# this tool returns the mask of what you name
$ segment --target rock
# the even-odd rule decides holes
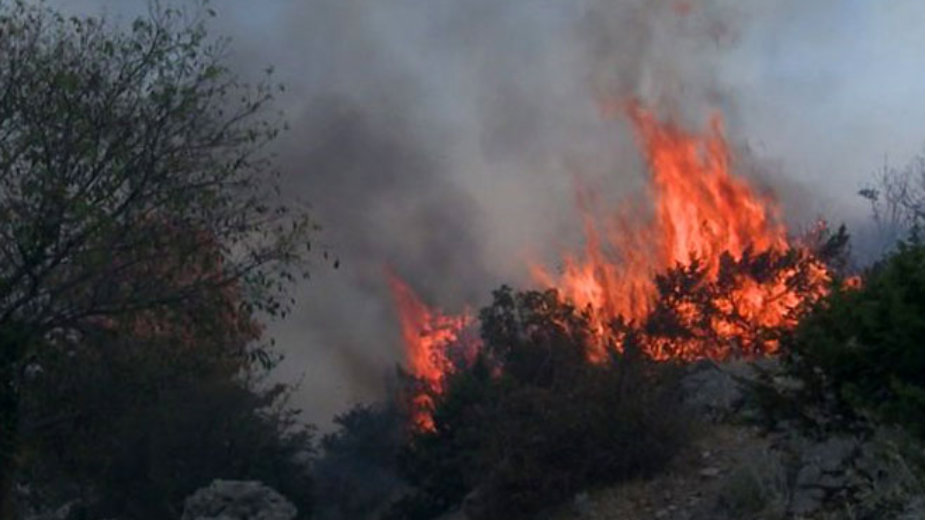
[[[700,470],[699,473],[702,477],[711,478],[717,477],[720,473],[720,469],[715,467],[708,467]]]
[[[710,361],[704,361],[695,365],[692,372],[682,378],[681,384],[685,394],[685,401],[692,409],[715,419],[719,419],[730,416],[740,408],[744,401],[745,395],[740,384],[732,375],[715,363]]]
[[[216,479],[208,486],[198,490],[186,499],[182,520],[292,520],[297,514],[297,509],[279,493],[257,481],[237,481]]]
[[[822,472],[833,472],[838,471],[844,467],[855,454],[859,446],[858,440],[852,437],[834,437],[813,446],[808,454],[808,456],[813,458],[819,464]]]
[[[576,494],[573,501],[573,508],[576,514],[581,517],[587,517],[591,515],[592,511],[592,507],[590,497],[587,492],[581,492]]]
[[[790,440],[790,447],[797,455],[798,465],[789,508],[793,515],[806,515],[818,510],[829,497],[846,494],[849,490],[854,461],[857,457],[860,446],[858,439],[850,436],[834,436],[822,442],[811,442],[801,437],[795,437]]]

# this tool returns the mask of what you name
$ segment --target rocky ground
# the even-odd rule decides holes
[[[925,456],[920,446],[910,445],[900,432],[881,427],[828,435],[822,438],[809,438],[805,432],[784,421],[764,421],[750,397],[749,384],[758,376],[753,366],[745,363],[722,365],[705,363],[694,368],[685,379],[688,402],[704,420],[689,447],[667,470],[654,478],[627,483],[615,487],[578,494],[571,503],[545,515],[549,520],[614,519],[706,520],[711,519],[888,519],[916,520],[925,518],[925,483],[908,462],[911,457]],[[795,384],[782,376],[774,376],[771,381],[784,393]],[[774,361],[765,361],[760,368],[770,373],[780,370]]]

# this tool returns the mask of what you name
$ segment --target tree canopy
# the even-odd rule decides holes
[[[279,86],[272,83],[271,70],[257,83],[242,82],[225,64],[229,41],[208,37],[205,24],[214,13],[204,1],[197,9],[179,10],[152,4],[149,14],[122,28],[93,17],[66,17],[46,6],[20,1],[0,1],[0,400],[0,505],[6,506],[13,467],[25,416],[44,424],[33,412],[49,408],[39,395],[22,395],[38,387],[25,377],[34,368],[75,373],[41,394],[52,400],[65,394],[68,380],[85,390],[77,366],[92,374],[103,356],[129,363],[140,359],[156,373],[179,377],[181,372],[214,374],[214,385],[228,384],[254,360],[271,365],[270,351],[256,341],[263,332],[256,315],[285,316],[293,302],[287,293],[287,284],[308,273],[311,236],[317,228],[303,203],[285,198],[269,145],[284,127],[281,115],[270,110]],[[242,402],[236,409],[256,413],[256,406]],[[186,356],[182,363],[170,363],[171,356]],[[72,400],[92,399],[88,390]],[[235,390],[222,395],[233,402]]]
[[[314,226],[304,210],[281,203],[278,172],[274,170],[265,146],[280,132],[280,121],[266,114],[275,87],[269,81],[254,85],[243,84],[222,63],[228,42],[207,39],[202,13],[193,15],[167,8],[135,21],[127,31],[114,30],[95,18],[68,18],[44,8],[18,2],[0,7],[0,265],[0,324],[23,323],[36,332],[73,327],[88,318],[160,307],[233,284],[241,284],[249,307],[273,313],[285,313],[284,282],[293,278],[304,265],[307,234]],[[172,265],[162,265],[167,251]]]

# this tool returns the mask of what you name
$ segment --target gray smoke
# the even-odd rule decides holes
[[[701,1],[509,0],[316,0],[297,2],[222,2],[213,30],[233,37],[232,64],[246,77],[272,64],[288,88],[279,101],[292,129],[278,142],[279,161],[293,192],[310,201],[325,230],[319,238],[343,260],[337,272],[319,264],[311,281],[297,288],[299,305],[291,317],[271,328],[288,357],[279,374],[288,381],[304,376],[300,402],[310,420],[322,423],[351,403],[381,396],[389,369],[402,359],[397,324],[382,270],[388,264],[430,303],[452,312],[486,303],[492,289],[501,283],[528,284],[526,261],[531,258],[554,266],[561,248],[580,245],[581,235],[573,204],[576,178],[613,206],[638,192],[645,174],[625,119],[602,115],[602,107],[631,95],[692,129],[702,128],[710,111],[721,110],[738,154],[738,169],[778,194],[790,220],[800,223],[822,214],[836,221],[861,217],[866,209],[854,194],[885,153],[897,154],[900,162],[920,150],[925,139],[925,113],[920,94],[925,85],[923,7],[919,0],[890,2],[890,7],[846,6],[844,2],[705,0]],[[115,16],[129,16],[143,9],[144,1],[60,0],[69,9],[88,13],[102,4]]]

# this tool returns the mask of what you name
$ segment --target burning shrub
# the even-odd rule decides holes
[[[404,454],[402,470],[418,492],[393,507],[394,518],[429,518],[460,502],[469,491],[465,508],[475,516],[491,518],[528,517],[539,509],[558,503],[584,488],[656,472],[670,459],[687,437],[685,416],[679,408],[671,363],[654,363],[640,353],[636,331],[622,326],[623,353],[610,349],[611,355],[602,362],[590,362],[588,355],[596,335],[588,315],[563,302],[556,291],[515,293],[504,287],[495,293],[493,305],[481,311],[483,349],[471,365],[458,368],[448,376],[442,393],[434,396],[433,430],[418,430]]]
[[[734,174],[736,163],[723,134],[721,118],[717,114],[702,133],[691,133],[668,119],[661,121],[637,102],[629,102],[626,113],[637,135],[639,148],[648,166],[648,190],[652,204],[652,218],[640,220],[645,208],[628,202],[630,209],[604,217],[596,207],[594,193],[579,190],[579,205],[584,223],[585,245],[583,254],[565,254],[561,273],[550,273],[538,263],[530,266],[534,279],[545,287],[554,288],[582,309],[589,308],[591,320],[602,338],[589,355],[598,360],[605,358],[607,346],[622,347],[619,337],[606,337],[607,325],[615,319],[639,323],[653,320],[669,329],[651,330],[652,338],[641,346],[649,356],[658,359],[719,359],[775,353],[780,343],[772,336],[795,325],[800,312],[824,295],[831,275],[823,257],[790,237],[775,199]]]
[[[722,254],[715,274],[711,276],[709,266],[695,259],[688,265],[678,265],[655,278],[658,296],[644,322],[646,352],[658,359],[694,359],[705,357],[719,360],[737,357],[750,358],[777,352],[782,334],[794,327],[807,308],[827,294],[829,274],[845,250],[848,238],[843,226],[834,234],[821,226],[811,238],[819,243],[809,247],[790,248],[785,251],[769,250],[758,254],[747,248],[738,259],[727,253]]]
[[[818,399],[831,390],[846,411],[867,410],[881,418],[902,424],[921,437],[925,437],[925,352],[922,346],[925,329],[925,244],[917,238],[900,244],[897,249],[868,271],[860,289],[837,288],[811,314],[804,318],[787,342],[787,350],[792,368],[809,383],[808,389]]]
[[[824,225],[800,241],[788,234],[775,199],[732,174],[735,164],[717,115],[703,134],[691,133],[670,121],[661,121],[635,102],[626,108],[648,167],[652,215],[642,222],[623,213],[601,219],[593,193],[578,190],[586,241],[583,254],[564,254],[561,272],[552,273],[536,262],[530,265],[534,280],[550,290],[515,294],[505,288],[495,294],[494,304],[481,312],[481,342],[465,338],[472,322],[469,314],[451,315],[425,305],[404,282],[388,271],[388,281],[397,305],[412,383],[404,388],[416,435],[407,454],[405,471],[419,492],[394,509],[400,517],[427,518],[458,502],[466,491],[478,486],[466,503],[492,516],[518,516],[565,497],[578,488],[646,472],[663,464],[680,441],[672,435],[682,424],[672,399],[671,368],[675,363],[703,359],[753,358],[778,352],[782,338],[828,292],[848,240],[843,228],[832,235]]]

